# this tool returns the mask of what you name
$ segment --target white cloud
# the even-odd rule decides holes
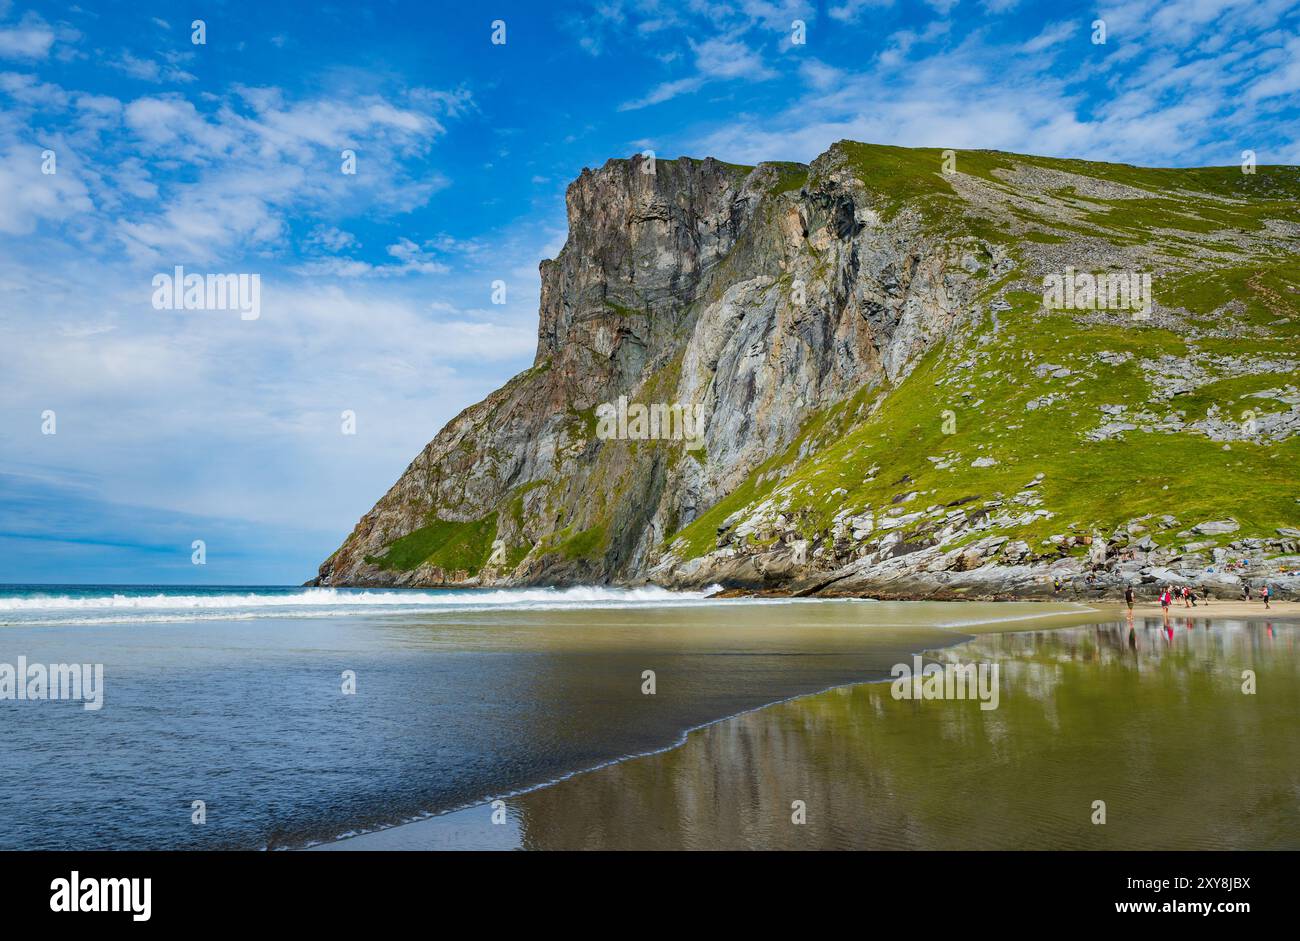
[[[411,274],[444,274],[452,270],[431,251],[429,242],[422,246],[403,236],[386,248],[386,253],[397,261],[386,264],[374,264],[356,259],[335,257],[314,259],[295,267],[295,271],[303,275],[314,276],[326,275],[338,278],[389,277]],[[354,244],[352,237],[332,229],[329,237],[335,246],[330,250],[339,251]]]
[[[85,184],[74,171],[76,158],[71,151],[51,140],[51,148],[55,155],[55,173],[45,174],[42,170],[44,148],[31,144],[12,143],[0,153],[0,232],[9,235],[28,235],[42,222],[62,222],[94,208]]]
[[[877,62],[887,67],[898,66],[906,61],[915,45],[933,43],[950,32],[950,22],[942,20],[933,20],[921,31],[903,30],[892,34],[888,39],[888,47],[879,54]]]
[[[1300,93],[1300,38],[1293,37],[1286,42],[1283,55],[1274,70],[1256,80],[1244,90],[1245,96],[1248,100],[1255,101]]]
[[[47,109],[57,109],[65,107],[70,99],[68,95],[60,86],[42,82],[33,75],[6,72],[0,74],[0,92],[7,94],[16,101],[25,104]]]
[[[842,2],[831,4],[827,10],[828,16],[833,20],[848,23],[854,22],[869,10],[885,8],[892,6],[892,0],[842,0]]]
[[[178,258],[207,263],[278,246],[286,233],[283,219],[291,212],[357,205],[370,214],[409,211],[420,206],[449,182],[435,170],[413,175],[404,164],[423,155],[446,130],[439,117],[465,113],[474,103],[466,90],[442,93],[424,88],[409,96],[410,107],[376,95],[289,100],[278,88],[238,86],[234,95],[200,111],[194,102],[176,93],[143,97],[126,103],[122,117],[142,157],[157,161],[179,161],[199,171],[194,182],[172,181],[165,187],[163,205],[114,222],[114,233],[138,261],[159,265]],[[356,276],[369,270],[364,263],[332,260],[312,263],[312,269]],[[430,260],[399,259],[401,270],[432,270]],[[341,172],[343,149],[356,153],[357,173]]]
[[[1021,45],[1021,51],[1030,54],[1040,52],[1056,46],[1070,38],[1079,29],[1079,23],[1074,21],[1063,21],[1047,25],[1036,37]]]
[[[695,74],[656,85],[645,97],[623,103],[618,109],[623,111],[639,109],[664,102],[699,89],[709,82],[735,80],[762,81],[774,78],[778,74],[764,64],[761,54],[737,38],[715,37],[701,42],[689,41],[694,56]]]
[[[56,31],[35,14],[29,14],[18,25],[7,27],[0,27],[0,58],[27,60],[36,60],[46,58],[56,39]]]
[[[6,446],[1,469],[24,460],[101,475],[107,500],[183,512],[212,513],[275,525],[308,518],[342,533],[449,418],[499,384],[501,372],[528,366],[536,346],[535,293],[512,281],[521,297],[508,308],[434,310],[418,284],[392,281],[367,284],[365,290],[268,273],[263,279],[262,317],[250,323],[224,311],[159,311],[152,309],[149,274],[121,265],[79,266],[73,252],[62,252],[36,272],[14,257],[0,260],[0,347],[6,352],[0,387],[6,404],[0,427]],[[56,408],[60,435],[44,439],[25,416]],[[355,410],[359,428],[356,439],[339,435],[341,410]],[[312,467],[311,474],[285,474],[291,466]],[[411,257],[417,250],[399,243],[397,253]]]
[[[761,55],[741,41],[719,37],[696,43],[692,42],[696,66],[701,75],[711,79],[724,79],[745,78],[751,80],[761,80],[774,77],[775,73],[764,65]]]
[[[126,107],[124,116],[127,126],[138,134],[147,151],[161,153],[188,163],[210,163],[229,156],[240,137],[238,129],[219,119],[210,119],[200,114],[192,102],[179,96],[143,97],[130,102]]]
[[[941,16],[946,16],[959,4],[960,0],[925,0],[925,2]]]
[[[337,252],[357,246],[357,238],[351,233],[343,231],[333,226],[317,225],[304,241],[304,248],[310,251],[318,249],[330,252]]]
[[[692,92],[703,86],[705,80],[699,76],[693,76],[662,83],[654,88],[644,97],[626,102],[620,105],[618,110],[623,111],[640,109],[667,101],[680,95]]]
[[[739,12],[750,21],[767,28],[778,31],[789,31],[791,22],[796,18],[810,20],[816,13],[816,6],[806,0],[740,0]]]
[[[171,82],[186,83],[194,81],[194,75],[173,65],[161,63],[155,60],[138,58],[125,50],[119,57],[109,62],[110,66],[133,78],[153,83]]]
[[[838,84],[843,80],[844,74],[841,70],[826,64],[814,58],[809,58],[801,62],[799,70],[802,77],[807,84],[820,90],[828,89]]]

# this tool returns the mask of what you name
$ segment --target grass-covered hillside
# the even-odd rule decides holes
[[[1017,268],[988,286],[973,326],[932,348],[898,385],[862,389],[810,419],[797,439],[754,471],[740,487],[667,540],[672,555],[683,562],[723,548],[732,556],[804,540],[811,563],[825,565],[937,546],[951,551],[992,536],[1006,537],[988,562],[1047,562],[1069,556],[1105,558],[1092,535],[1105,537],[1111,562],[1147,557],[1188,570],[1294,552],[1300,528],[1300,174],[1295,168],[1162,170],[980,152],[956,152],[956,174],[941,172],[942,153],[846,144],[847,156],[884,213],[920,212],[933,230],[953,240],[1005,244]],[[1078,271],[1152,272],[1153,309],[1148,319],[1129,311],[1044,309],[1041,279],[1068,266]]]

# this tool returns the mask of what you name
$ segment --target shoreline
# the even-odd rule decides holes
[[[684,728],[670,744],[640,752],[627,754],[568,772],[548,780],[469,802],[446,810],[429,813],[391,825],[344,835],[292,849],[301,851],[430,849],[427,845],[403,847],[403,843],[444,842],[433,832],[450,825],[466,825],[476,828],[490,813],[494,802],[509,800],[557,786],[578,777],[632,761],[664,754],[682,748],[695,735],[723,723],[838,690],[889,681],[889,676],[868,679],[859,678],[767,702]],[[1082,605],[1084,609],[1077,611],[1053,611],[1007,619],[995,619],[959,625],[934,625],[932,629],[952,634],[951,643],[942,645],[931,644],[908,654],[917,656],[966,644],[987,633],[1015,633],[1042,628],[1023,626],[1024,622],[1057,619],[1045,629],[1056,629],[1083,626],[1109,614],[1105,611],[1079,602],[1063,601],[1058,603]],[[473,845],[454,847],[461,849],[509,849],[517,847],[497,845],[497,841],[479,834]],[[475,811],[480,813],[471,823],[466,815]],[[497,835],[498,828],[494,826],[483,833]],[[374,846],[366,845],[376,842],[389,845]],[[1300,604],[1295,617],[1300,620]]]
[[[495,801],[506,801],[554,788],[574,779],[642,759],[663,755],[683,748],[697,736],[723,724],[836,692],[890,681],[888,677],[852,680],[769,702],[684,729],[672,743],[659,748],[611,759],[590,767],[571,771],[557,778],[389,826],[347,835],[302,847],[299,851],[427,851],[440,849],[479,850],[521,849],[515,826],[488,825]],[[938,627],[954,636],[951,643],[940,646],[931,645],[913,653],[919,656],[968,644],[987,634],[1011,634],[1085,626],[1095,620],[1124,621],[1127,613],[1123,605],[1108,604],[1075,613],[1053,612],[1009,620],[996,620],[957,627]],[[1265,610],[1260,602],[1236,602],[1201,603],[1197,608],[1171,609],[1170,620],[1192,617],[1234,620],[1300,622],[1300,602],[1273,602],[1271,610]],[[1134,606],[1133,617],[1148,620],[1162,617],[1160,605],[1153,603],[1140,603]],[[1057,617],[1059,622],[1045,626],[1029,626],[1024,622]]]
[[[836,692],[848,695],[853,690],[890,682],[889,677],[856,680],[788,697],[705,722],[683,731],[674,742],[663,747],[603,762],[590,768],[573,771],[552,780],[398,824],[303,847],[313,851],[401,851],[525,849],[518,820],[512,815],[518,811],[507,803],[523,796],[545,797],[544,793],[602,771],[619,772],[619,767],[677,752],[718,732],[718,726],[771,716],[769,724],[786,708]],[[1021,621],[994,621],[968,628],[942,627],[953,635],[952,643],[936,646],[932,644],[915,653],[920,656],[976,642],[990,634],[1013,635],[1037,631],[1086,626],[1093,621],[1123,622],[1126,613],[1121,606],[1106,606],[1112,610],[1097,610],[1061,615],[1061,623],[1028,627]],[[1266,621],[1300,622],[1300,603],[1276,604],[1267,612],[1260,603],[1227,602],[1173,612],[1169,621],[1182,621],[1192,617],[1208,621]],[[1161,619],[1159,604],[1135,605],[1134,614],[1148,625]],[[497,801],[507,802],[505,826],[492,825],[490,821]]]
[[[395,850],[403,847],[340,846],[356,840],[371,838],[386,840],[390,834],[400,840],[406,835],[414,835],[415,831],[406,829],[438,824],[476,810],[490,812],[494,803],[508,800],[551,788],[576,778],[632,761],[652,757],[674,751],[686,745],[693,735],[725,722],[756,714],[779,706],[822,695],[829,692],[871,683],[889,682],[889,677],[879,679],[859,680],[835,684],[819,689],[776,700],[703,722],[683,730],[673,742],[658,748],[624,755],[584,768],[571,771],[548,780],[464,804],[456,807],[376,829],[346,835],[297,848],[294,851],[310,851],[354,849],[367,850]],[[939,647],[929,647],[915,655],[962,645],[975,639],[975,635],[953,640],[951,644]],[[490,849],[494,846],[478,846],[471,849]]]
[[[374,839],[385,842],[422,839],[422,831],[432,826],[442,826],[472,811],[482,811],[478,824],[491,812],[493,804],[552,788],[576,778],[629,762],[669,753],[685,746],[693,735],[723,723],[835,691],[870,684],[888,682],[889,676],[876,679],[861,679],[832,685],[759,705],[701,723],[683,730],[673,742],[661,747],[614,758],[589,767],[571,771],[549,780],[464,804],[454,808],[372,830],[351,834],[297,848],[293,851],[359,850],[364,851],[414,849],[418,847],[386,846],[347,846],[354,841]],[[917,656],[933,651],[957,647],[976,639],[976,634],[956,639],[950,644],[939,647],[932,646],[913,654]],[[516,846],[475,845],[463,849],[516,849]]]

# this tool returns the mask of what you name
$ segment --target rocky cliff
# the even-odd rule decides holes
[[[1083,592],[1188,579],[1235,594],[1241,576],[1294,590],[1284,573],[1300,566],[1300,484],[1295,473],[1300,420],[1300,177],[1295,168],[1160,170],[976,151],[916,150],[840,142],[808,166],[777,162],[747,168],[711,160],[615,160],[580,175],[567,191],[569,238],[556,260],[543,261],[538,350],[533,367],[447,424],[320,569],[316,584],[413,586],[645,581],[900,597],[995,597],[1051,594],[1054,577]],[[681,415],[699,415],[699,435],[682,434]]]

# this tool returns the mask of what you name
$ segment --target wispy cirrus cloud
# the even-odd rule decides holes
[[[766,65],[760,52],[739,38],[718,37],[699,42],[691,41],[690,46],[694,60],[694,72],[688,76],[660,83],[642,98],[626,102],[619,106],[620,110],[635,110],[668,101],[680,95],[696,91],[708,83],[742,79],[746,81],[765,81],[776,77],[778,73]]]
[[[1057,46],[1065,42],[1077,33],[1080,27],[1080,23],[1076,21],[1062,21],[1047,25],[1043,30],[1031,39],[1021,45],[1020,51],[1026,54],[1040,53]]]
[[[293,213],[364,204],[370,212],[401,213],[422,205],[448,182],[437,170],[414,176],[403,164],[426,153],[446,131],[443,121],[472,105],[467,93],[418,89],[403,102],[373,94],[347,101],[333,97],[289,101],[279,89],[235,86],[229,94],[196,102],[175,92],[124,100],[69,91],[22,76],[0,77],[0,86],[16,99],[46,106],[43,118],[60,109],[76,126],[60,156],[70,171],[82,166],[87,152],[108,146],[118,161],[136,171],[127,179],[113,172],[93,174],[87,187],[96,204],[118,208],[113,214],[92,214],[84,223],[119,243],[140,263],[157,263],[172,255],[202,262],[272,247],[287,234],[285,219]],[[43,180],[35,166],[28,166],[28,179],[43,185],[17,205],[10,227],[29,230],[38,218],[58,218],[57,207],[73,194],[59,192],[75,182],[67,177]],[[362,171],[351,176],[339,172],[343,150],[360,149]],[[164,167],[187,166],[189,172],[177,176],[149,169],[161,161]],[[78,212],[91,208],[78,201]]]
[[[933,20],[924,26],[892,33],[871,69],[832,68],[815,59],[800,68],[808,91],[760,120],[742,116],[725,127],[702,131],[689,149],[743,162],[775,158],[808,160],[832,141],[845,138],[909,145],[981,147],[1142,163],[1235,162],[1246,147],[1277,163],[1293,158],[1300,133],[1295,122],[1281,116],[1295,109],[1274,105],[1300,89],[1300,44],[1291,32],[1271,28],[1282,19],[1300,23],[1300,11],[1282,0],[1246,5],[1228,0],[1158,4],[1136,0],[1071,20],[1040,20],[1032,33],[993,29],[984,22]],[[1093,17],[1106,21],[1106,42],[1094,43]],[[1200,41],[1187,46],[1180,38],[1194,33]],[[1200,33],[1186,25],[1201,23]]]

